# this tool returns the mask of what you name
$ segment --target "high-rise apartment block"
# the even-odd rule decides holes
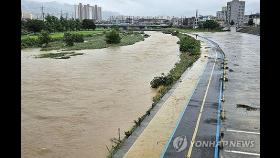
[[[90,4],[84,5],[81,3],[78,4],[80,5],[74,5],[75,17],[75,19],[81,19],[79,20],[88,19],[92,19],[96,21],[101,21],[102,19],[102,8],[97,6],[97,5],[92,6],[88,5]]]
[[[225,6],[226,7],[222,7],[222,11],[217,11],[216,18],[217,16],[217,20],[226,21],[227,11],[227,7]]]
[[[227,11],[226,22],[229,24],[233,21],[235,25],[240,26],[242,26],[244,22],[243,23],[244,19],[245,5],[245,1],[233,0],[231,2],[227,2]]]

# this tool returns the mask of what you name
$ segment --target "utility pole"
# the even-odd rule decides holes
[[[45,17],[44,16],[44,6],[42,4],[41,10],[42,14],[42,18],[44,22]]]

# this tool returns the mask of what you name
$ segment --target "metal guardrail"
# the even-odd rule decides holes
[[[226,61],[225,57],[225,53],[223,51],[216,42],[213,41],[205,37],[203,37],[199,35],[195,34],[196,35],[207,40],[213,44],[216,48],[222,55],[223,63],[223,73],[220,82],[220,92],[218,100],[218,109],[217,118],[216,135],[216,141],[214,153],[214,158],[218,158],[219,156],[219,148],[222,144],[220,143],[222,143],[221,139],[223,139],[223,135],[221,132],[221,119],[225,118],[224,117],[224,107],[222,106],[222,102],[224,102],[224,95],[226,75],[225,69],[226,71],[226,65],[225,61]]]

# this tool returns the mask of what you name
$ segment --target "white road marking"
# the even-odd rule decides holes
[[[258,132],[244,131],[239,130],[227,129],[228,132],[233,132],[242,133],[253,134],[260,135],[260,133]]]
[[[260,156],[260,154],[259,153],[255,153],[245,152],[239,151],[227,150],[223,150],[226,152],[236,153],[241,154],[249,155]]]
[[[212,69],[208,83],[205,94],[203,100],[201,108],[199,114],[195,129],[193,134],[190,146],[187,154],[187,158],[190,158],[191,156],[192,150],[194,143],[198,130],[198,129],[200,122],[201,117],[205,102],[207,94],[208,94],[208,90],[212,79],[212,77],[214,70],[217,58],[217,53],[216,51],[216,55],[214,63]]]

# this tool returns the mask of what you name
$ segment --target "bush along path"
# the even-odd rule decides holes
[[[122,145],[127,138],[134,132],[137,127],[141,125],[141,123],[145,118],[146,116],[150,115],[151,110],[155,107],[160,100],[172,87],[179,79],[184,72],[198,59],[199,59],[200,55],[200,49],[201,45],[199,41],[188,35],[179,33],[180,32],[170,32],[173,36],[177,36],[179,38],[179,42],[178,42],[180,49],[180,59],[175,65],[169,72],[167,75],[166,75],[162,73],[161,76],[156,76],[150,83],[151,87],[157,89],[157,93],[156,94],[153,98],[153,102],[151,107],[147,110],[145,114],[140,117],[136,120],[134,120],[134,124],[131,129],[125,132],[125,137],[122,139],[112,138],[111,141],[113,145],[112,145],[110,149],[106,146],[109,152],[107,156],[109,158],[111,158]]]

